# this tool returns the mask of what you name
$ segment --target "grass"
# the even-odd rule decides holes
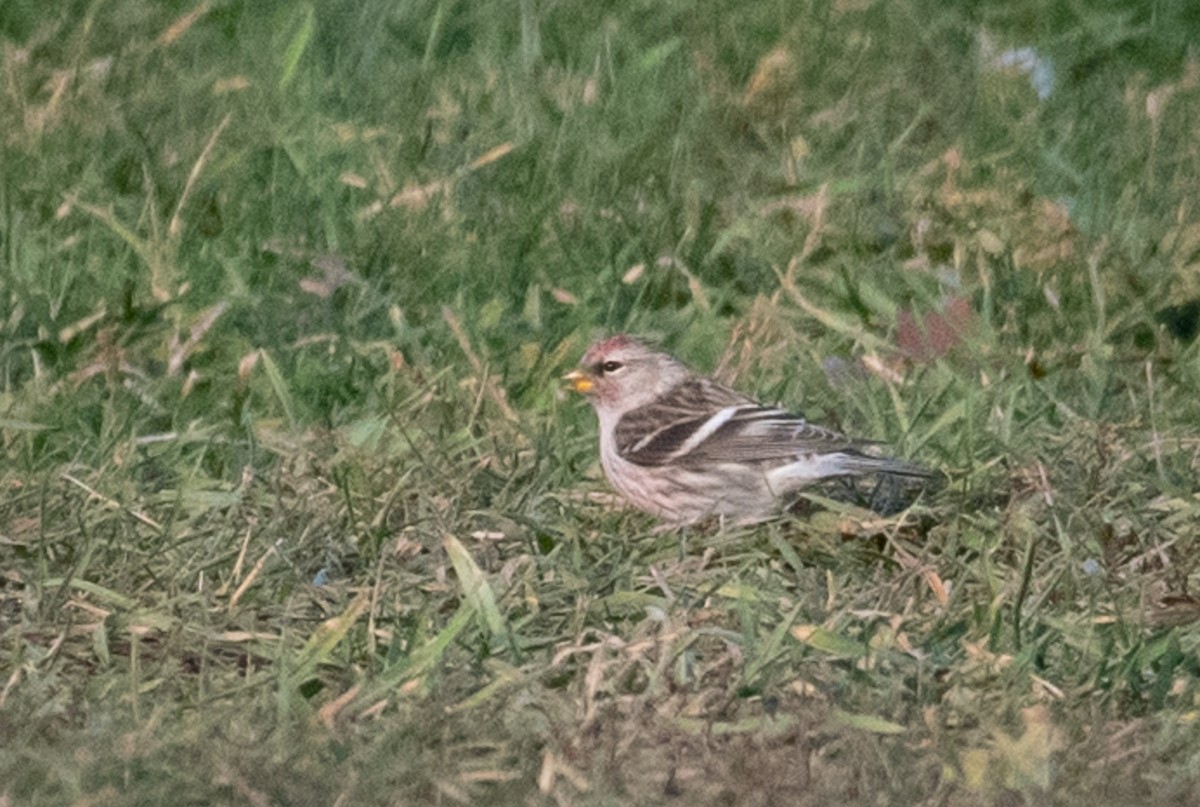
[[[777,804],[880,803],[956,805],[1191,803],[1200,788],[1195,534],[1200,526],[1197,327],[1197,15],[1182,5],[884,2],[543,4],[134,3],[8,3],[0,14],[0,570],[0,802],[7,804]],[[829,503],[805,517],[744,529],[663,534],[604,494],[591,413],[557,383],[594,336],[619,329],[654,336],[698,368],[945,470],[948,486],[887,519]]]

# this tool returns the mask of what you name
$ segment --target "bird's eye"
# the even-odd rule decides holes
[[[614,372],[622,368],[622,363],[617,361],[610,360],[602,363],[600,368],[602,372],[609,373]]]

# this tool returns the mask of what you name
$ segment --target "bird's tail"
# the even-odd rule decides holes
[[[939,479],[943,474],[923,466],[894,458],[873,456],[866,454],[846,452],[839,457],[838,466],[848,475],[875,474],[879,473],[924,480]]]
[[[908,507],[919,495],[932,493],[942,488],[946,481],[945,474],[917,464],[893,458],[846,452],[840,458],[838,476],[829,480],[825,487],[830,498],[866,507],[882,515],[892,515]]]
[[[846,452],[840,456],[847,473],[891,473],[899,477],[920,477],[929,479],[939,476],[937,472],[923,466],[901,460],[894,459],[889,456],[874,456],[857,452]]]

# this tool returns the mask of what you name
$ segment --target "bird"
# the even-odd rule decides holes
[[[573,390],[588,398],[598,418],[601,466],[610,485],[631,504],[670,525],[685,526],[717,516],[721,523],[752,524],[777,517],[803,488],[832,479],[878,475],[928,481],[938,474],[920,465],[873,454],[877,442],[850,438],[836,430],[815,424],[796,412],[765,404],[689,369],[685,364],[634,336],[619,334],[595,342],[585,351],[578,368],[564,376]]]

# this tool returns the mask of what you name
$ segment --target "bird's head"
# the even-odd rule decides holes
[[[673,357],[653,349],[637,339],[626,335],[616,335],[594,343],[585,353],[578,369],[564,376],[575,391],[587,396],[597,411],[619,415],[648,404],[686,379],[688,375],[687,369]]]

